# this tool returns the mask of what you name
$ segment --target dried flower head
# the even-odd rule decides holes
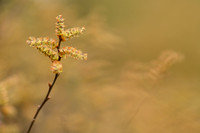
[[[0,106],[6,105],[8,102],[9,101],[6,88],[2,86],[0,86]]]
[[[9,99],[7,92],[7,88],[5,86],[1,85],[0,86],[0,111],[3,115],[7,117],[11,117],[16,115],[16,111],[14,107],[11,105],[10,106]]]
[[[163,52],[159,58],[155,61],[154,60],[153,65],[151,69],[150,70],[150,77],[155,80],[156,80],[160,79],[167,70],[174,64],[183,60],[183,58],[184,58],[182,54],[174,52],[175,51],[167,51]]]

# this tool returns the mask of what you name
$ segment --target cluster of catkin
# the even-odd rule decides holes
[[[78,27],[65,30],[64,20],[62,17],[62,15],[59,15],[55,18],[57,19],[56,26],[56,34],[59,39],[59,42],[56,42],[55,40],[47,37],[41,38],[29,37],[28,41],[27,39],[27,44],[32,47],[37,49],[38,50],[46,56],[47,56],[51,59],[52,63],[51,69],[53,73],[58,74],[62,72],[62,66],[61,61],[60,63],[61,58],[65,58],[68,56],[72,57],[79,60],[87,60],[87,53],[82,53],[82,51],[78,50],[77,49],[70,46],[67,46],[60,48],[59,43],[60,42],[62,41],[66,41],[66,40],[79,35],[82,34],[85,29],[84,27],[80,28]]]

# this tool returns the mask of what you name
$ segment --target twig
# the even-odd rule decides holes
[[[38,108],[35,114],[31,123],[27,132],[27,133],[31,133],[30,132],[35,121],[40,111],[48,100],[50,99],[49,95],[57,79],[59,75],[60,74],[55,74],[55,77],[52,83],[53,84],[49,84],[49,89],[46,96],[43,101],[42,103]]]
[[[32,126],[33,126],[40,111],[43,107],[45,104],[50,98],[49,96],[56,81],[59,75],[60,74],[55,74],[54,80],[53,80],[52,84],[49,84],[49,89],[46,95],[46,96],[43,101],[41,105],[40,104],[32,120],[32,122],[31,122],[28,130],[27,133],[31,133],[30,132],[32,128]],[[59,50],[61,42],[61,38],[59,38],[59,43],[57,49],[58,50]],[[61,60],[60,56],[59,58],[59,62]]]
[[[59,38],[58,46],[55,40],[47,37],[39,38],[31,37],[26,41],[28,45],[34,48],[35,48],[41,52],[46,56],[47,56],[51,59],[52,63],[51,69],[54,74],[55,72],[55,77],[51,85],[49,82],[49,89],[44,99],[41,104],[38,108],[29,126],[27,133],[30,133],[31,129],[35,122],[39,113],[45,104],[50,98],[49,96],[56,81],[58,77],[62,71],[62,63],[60,62],[62,58],[63,57],[70,56],[78,60],[87,60],[87,53],[82,53],[82,51],[76,49],[70,46],[66,47],[64,47],[60,49],[61,42],[81,34],[85,29],[84,27],[80,28],[79,27],[73,28],[66,30],[64,29],[65,25],[64,24],[64,20],[62,17],[62,15],[59,15],[55,18],[57,19],[56,26],[56,34]],[[57,48],[57,52],[55,51]]]

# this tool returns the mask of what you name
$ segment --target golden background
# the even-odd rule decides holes
[[[85,0],[0,0],[0,117],[0,133],[25,133],[39,104],[41,103],[48,89],[48,82],[52,82],[54,76],[50,69],[51,61],[36,50],[28,46],[26,42],[29,36],[54,38],[58,40],[55,34],[55,25],[56,21],[55,17],[60,14],[65,18],[66,28],[85,26],[86,30],[84,34],[63,43],[62,46],[72,46],[83,51],[88,53],[88,61],[80,61],[70,58],[62,60],[64,70],[59,77],[55,85],[51,94],[51,100],[49,100],[40,113],[32,130],[32,133],[200,133],[200,127],[200,35],[200,1],[196,0],[126,0],[122,1],[110,0]]]

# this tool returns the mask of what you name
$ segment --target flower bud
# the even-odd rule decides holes
[[[62,65],[60,61],[53,61],[52,66],[51,64],[51,69],[53,73],[58,74],[60,74],[63,70],[62,69]]]

